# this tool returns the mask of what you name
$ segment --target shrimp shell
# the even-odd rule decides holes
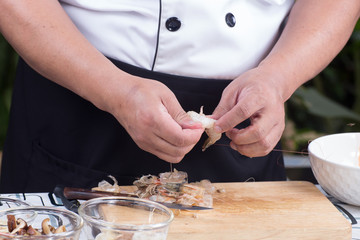
[[[203,113],[203,105],[200,109],[200,113],[199,113],[192,111],[187,112],[187,114],[191,117],[193,121],[199,122],[201,123],[203,128],[205,128],[205,131],[208,136],[202,147],[202,151],[204,151],[213,144],[220,139],[222,134],[215,131],[214,127],[216,120],[208,117]]]

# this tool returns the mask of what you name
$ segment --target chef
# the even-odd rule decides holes
[[[280,148],[278,143],[284,128],[284,103],[299,86],[316,75],[330,62],[346,43],[359,16],[360,2],[356,0],[331,1],[289,0],[158,0],[97,0],[23,1],[1,0],[0,31],[20,55],[12,102],[10,122],[3,157],[0,192],[27,192],[50,191],[58,184],[79,187],[93,187],[108,175],[114,176],[122,185],[129,184],[142,175],[170,171],[169,163],[176,163],[174,167],[188,173],[190,182],[207,178],[212,181],[285,180],[284,166],[281,153],[271,150]],[[186,111],[199,111],[202,105],[206,114],[217,120],[215,129],[224,136],[214,145],[202,152],[201,147],[206,137],[200,124],[191,120]]]

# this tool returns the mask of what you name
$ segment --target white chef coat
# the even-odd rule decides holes
[[[78,28],[93,45],[106,56],[141,68],[170,74],[193,77],[220,79],[233,79],[245,71],[257,66],[262,59],[266,56],[278,38],[281,27],[295,0],[152,0],[60,0],[63,7]],[[171,20],[175,21],[171,26]]]

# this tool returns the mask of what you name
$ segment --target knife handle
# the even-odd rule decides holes
[[[124,193],[118,193],[102,191],[98,191],[87,189],[80,188],[64,187],[64,196],[68,199],[88,200],[93,198],[102,197],[116,196],[131,197],[138,197],[137,195],[129,193],[130,194]]]
[[[67,199],[64,195],[64,187],[61,185],[57,185],[54,189],[53,193],[54,193],[56,197],[60,198],[64,207],[67,209],[76,213],[78,213],[78,207],[80,206],[80,202],[78,200],[74,199]],[[49,197],[51,201],[50,195],[51,196],[53,195],[49,193]]]

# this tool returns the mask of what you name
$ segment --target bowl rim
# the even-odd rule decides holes
[[[25,207],[17,207],[1,210],[0,209],[0,214],[4,213],[9,212],[9,214],[14,211],[35,211],[36,214],[38,214],[37,210],[38,211],[46,211],[58,213],[64,213],[69,215],[77,219],[78,223],[75,227],[75,228],[70,231],[66,231],[66,232],[49,235],[33,236],[27,236],[15,235],[7,233],[1,233],[0,231],[0,238],[3,237],[10,237],[9,239],[13,238],[18,239],[50,239],[48,238],[55,239],[62,239],[65,237],[71,237],[75,231],[80,233],[83,227],[84,223],[84,222],[81,216],[69,210],[57,207],[41,206],[30,206],[32,205]]]
[[[3,201],[7,201],[17,203],[21,203],[24,207],[28,207],[32,206],[32,205],[22,200],[16,198],[10,197],[0,196],[0,202]]]
[[[157,202],[145,199],[138,198],[132,197],[113,196],[109,197],[101,197],[88,200],[82,203],[79,207],[78,212],[81,217],[86,221],[92,224],[97,225],[101,225],[102,228],[111,229],[115,229],[121,231],[133,231],[138,230],[142,231],[158,229],[168,226],[172,222],[174,218],[174,213],[167,207]],[[123,224],[113,223],[98,219],[94,219],[89,216],[85,214],[85,208],[94,203],[104,201],[110,201],[113,200],[118,200],[133,201],[148,205],[160,209],[165,212],[169,214],[169,218],[165,221],[153,224],[133,225],[127,224],[129,225]]]
[[[317,138],[310,142],[308,146],[308,151],[310,159],[310,161],[313,157],[314,156],[322,161],[338,166],[356,171],[360,171],[360,167],[358,166],[353,166],[342,164],[341,164],[337,162],[330,161],[316,154],[312,151],[311,150],[315,144],[315,142],[320,140],[324,138],[337,136],[338,135],[359,135],[360,137],[360,132],[350,132],[346,133],[340,133],[325,135]],[[360,148],[360,145],[359,146]]]

